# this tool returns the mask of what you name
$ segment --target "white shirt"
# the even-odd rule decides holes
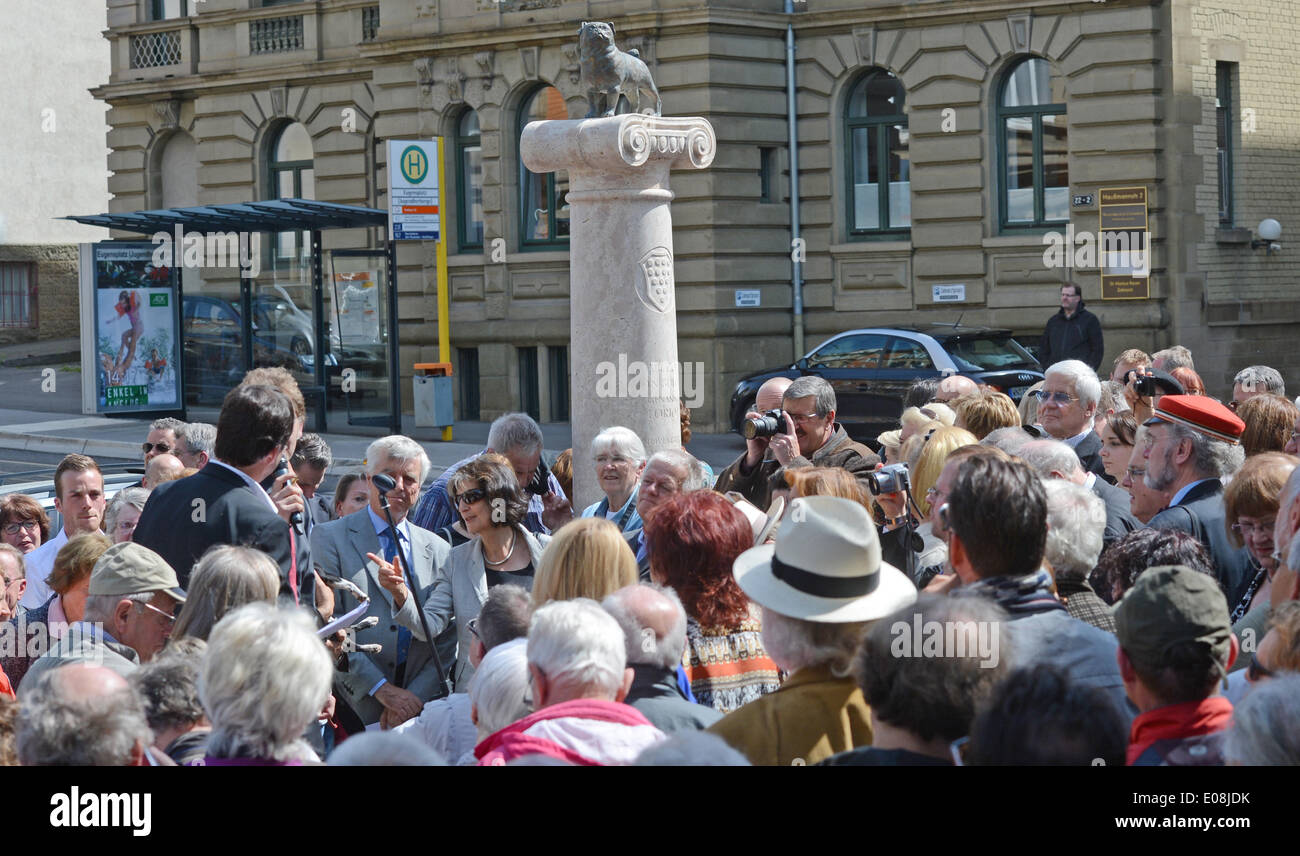
[[[58,551],[69,540],[65,529],[60,529],[56,536],[25,556],[25,577],[27,581],[26,590],[19,603],[28,609],[34,609],[43,605],[55,592],[44,582],[51,572]]]
[[[226,463],[212,457],[210,463],[220,466],[229,470],[237,475],[258,494],[265,500],[272,511],[279,515],[279,510],[265,489],[256,481],[242,471]]]
[[[418,739],[439,753],[452,765],[471,765],[477,762],[472,752],[479,741],[477,729],[471,718],[472,704],[468,693],[457,693],[426,703],[418,717],[407,721],[391,730],[396,733],[405,733]]]
[[[1090,423],[1081,433],[1062,441],[1072,448],[1076,448],[1079,443],[1093,431],[1092,423]]]

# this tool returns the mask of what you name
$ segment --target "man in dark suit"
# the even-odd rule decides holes
[[[334,694],[364,726],[378,722],[389,729],[421,713],[424,704],[442,695],[446,670],[456,662],[456,628],[452,623],[435,641],[440,656],[435,660],[432,646],[398,624],[395,617],[402,607],[415,612],[409,597],[398,607],[392,594],[380,584],[378,559],[391,567],[395,555],[410,563],[421,592],[420,603],[427,602],[437,577],[443,573],[451,549],[443,539],[407,520],[431,463],[418,443],[408,437],[392,435],[372,442],[365,454],[368,475],[384,474],[394,479],[396,487],[386,495],[398,538],[395,544],[378,488],[370,479],[370,503],[366,508],[334,521],[318,524],[312,532],[312,551],[323,575],[347,578],[370,599],[367,615],[379,619],[374,626],[356,633],[356,644],[380,646],[376,653],[351,652],[341,661],[334,682]],[[336,595],[335,615],[341,615],[359,605],[352,594],[341,590]]]
[[[707,474],[699,460],[684,450],[672,449],[656,453],[649,458],[643,471],[638,491],[637,510],[644,520],[669,498],[709,487]],[[638,528],[623,534],[624,538],[636,556],[641,582],[650,581],[648,551],[642,528]]]
[[[1038,422],[1050,437],[1065,443],[1074,450],[1084,469],[1110,482],[1100,456],[1101,440],[1093,428],[1094,418],[1100,398],[1100,383],[1094,371],[1081,361],[1067,360],[1050,365],[1045,374],[1044,385],[1036,394],[1040,402],[1037,413]]]
[[[1214,564],[1216,576],[1231,606],[1240,602],[1252,577],[1249,555],[1245,547],[1236,547],[1229,539],[1225,525],[1222,479],[1233,474],[1245,460],[1239,442],[1245,423],[1225,406],[1205,396],[1167,395],[1159,399],[1152,418],[1146,421],[1148,443],[1140,452],[1146,460],[1145,482],[1152,490],[1173,490],[1169,507],[1156,514],[1147,525],[1154,529],[1179,529],[1191,533],[1206,547]]]
[[[259,483],[273,473],[286,454],[293,435],[294,415],[288,399],[279,391],[268,386],[242,385],[228,392],[220,412],[214,458],[199,473],[187,478],[161,484],[153,490],[142,513],[132,540],[157,552],[176,572],[182,587],[186,586],[193,565],[210,546],[221,544],[252,546],[269,554],[281,570],[280,598],[311,605],[314,597],[314,577],[309,568],[298,568],[293,551],[294,543],[286,518],[294,503],[283,499],[284,514]],[[295,506],[302,511],[300,491]]]
[[[1108,546],[1114,541],[1143,526],[1130,512],[1130,497],[1126,492],[1103,481],[1094,474],[1085,471],[1073,451],[1062,442],[1053,440],[1039,440],[1026,443],[1017,450],[1017,454],[1045,478],[1061,479],[1088,489],[1102,500],[1105,506],[1106,518],[1103,534],[1103,547]]]

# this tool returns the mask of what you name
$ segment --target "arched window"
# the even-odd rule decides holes
[[[847,195],[851,235],[860,236],[890,232],[902,232],[910,229],[910,173],[908,120],[904,112],[905,94],[902,84],[894,75],[882,69],[874,69],[865,75],[851,90],[846,105],[845,121],[849,162]]]
[[[197,164],[195,143],[192,137],[184,132],[177,132],[166,140],[156,162],[158,182],[156,200],[160,208],[171,208],[197,205]]]
[[[455,141],[457,170],[459,247],[462,251],[482,248],[484,232],[482,197],[483,188],[481,154],[481,136],[478,118],[475,110],[469,109],[462,114],[458,123]]]
[[[1069,221],[1068,139],[1064,78],[1056,73],[1048,61],[1037,57],[1026,57],[1008,69],[1002,80],[997,101],[997,123],[1001,199],[1000,214],[1002,228],[1037,227]]]
[[[297,198],[314,199],[313,147],[309,133],[303,124],[295,122],[284,126],[272,138],[269,148],[269,190],[271,198]],[[294,233],[287,232],[278,234],[275,244],[276,259],[293,259],[300,251],[304,258],[309,250],[309,237],[305,232],[301,239]]]
[[[525,247],[536,246],[567,246],[569,233],[569,207],[564,198],[568,190],[567,172],[561,171],[539,175],[528,170],[520,160],[521,229],[522,243]],[[568,113],[563,97],[557,89],[551,86],[545,86],[533,92],[523,101],[519,114],[517,141],[527,123],[539,120],[568,119]]]

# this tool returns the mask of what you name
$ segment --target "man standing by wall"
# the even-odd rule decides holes
[[[1048,366],[1061,361],[1075,359],[1083,361],[1096,371],[1101,363],[1104,351],[1103,336],[1099,319],[1084,307],[1080,285],[1068,281],[1061,289],[1061,310],[1049,319],[1039,345],[1039,361],[1042,366]]]

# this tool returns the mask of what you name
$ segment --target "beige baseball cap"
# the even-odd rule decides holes
[[[114,545],[104,552],[92,568],[89,585],[88,595],[122,595],[158,591],[163,591],[182,603],[187,598],[172,567],[158,554],[148,548],[130,541]]]

